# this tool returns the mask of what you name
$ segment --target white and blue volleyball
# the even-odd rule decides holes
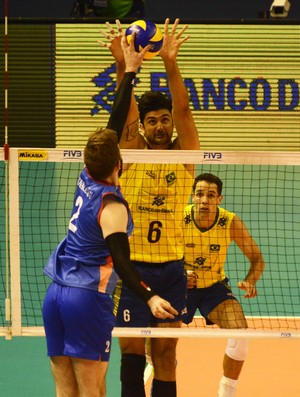
[[[142,20],[137,20],[128,26],[125,33],[126,38],[128,43],[130,43],[132,36],[134,32],[136,33],[135,40],[135,49],[138,53],[145,47],[149,44],[152,46],[150,50],[145,53],[144,59],[151,59],[156,56],[159,52],[162,46],[163,42],[163,36],[161,31],[157,25],[154,22]]]

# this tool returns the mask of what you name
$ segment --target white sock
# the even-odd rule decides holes
[[[219,397],[234,397],[236,392],[236,389],[238,381],[233,379],[228,378],[224,376],[222,376],[219,387],[218,396]]]

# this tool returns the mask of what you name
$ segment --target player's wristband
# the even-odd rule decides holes
[[[125,84],[127,84],[127,79],[129,79],[132,85],[133,85],[135,77],[136,77],[136,73],[134,72],[125,72],[124,75]]]

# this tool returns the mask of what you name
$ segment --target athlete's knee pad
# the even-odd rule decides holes
[[[228,341],[226,349],[226,355],[235,360],[240,361],[244,361],[248,353],[249,339],[243,339],[229,338]]]

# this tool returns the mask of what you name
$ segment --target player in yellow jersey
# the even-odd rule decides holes
[[[172,321],[156,321],[144,303],[140,304],[123,283],[121,291],[115,293],[118,301],[117,326],[138,327],[181,327],[182,317],[186,309],[186,276],[183,264],[184,251],[181,219],[184,208],[189,199],[193,181],[193,170],[180,164],[172,165],[146,164],[132,164],[122,177],[122,190],[132,212],[135,228],[130,242],[132,259],[138,268],[146,282],[162,296],[169,301],[180,314]],[[120,142],[120,148],[131,149],[195,150],[199,149],[198,135],[189,105],[189,97],[177,64],[177,56],[180,47],[190,36],[183,37],[187,25],[177,31],[179,22],[177,18],[173,26],[169,29],[169,19],[165,20],[163,45],[160,53],[167,75],[172,101],[160,91],[150,91],[142,95],[138,102],[132,97],[130,112]],[[151,353],[154,370],[154,378],[152,386],[152,397],[176,397],[176,352],[177,338],[151,338]],[[121,369],[122,397],[144,397],[145,340],[141,338],[119,338],[122,356]],[[108,32],[103,32],[108,41],[100,43],[109,48],[117,62],[117,77],[119,81],[122,77],[124,62],[123,55],[119,44],[122,31],[121,24],[117,21],[117,30],[107,24]],[[178,136],[172,140],[174,127]]]
[[[215,175],[207,173],[195,177],[192,193],[193,204],[186,206],[184,214],[185,265],[188,275],[188,286],[187,315],[183,322],[190,324],[198,308],[208,325],[217,324],[220,328],[233,329],[247,329],[247,324],[242,307],[234,295],[229,285],[224,268],[228,248],[231,242],[235,242],[250,262],[250,268],[244,280],[238,283],[238,287],[246,292],[244,298],[253,298],[257,296],[256,284],[264,269],[265,265],[260,249],[248,231],[242,220],[235,214],[220,207],[222,200],[222,181]],[[223,376],[220,382],[218,397],[235,397],[237,383],[248,349],[248,340],[231,338],[228,342],[223,363]]]

